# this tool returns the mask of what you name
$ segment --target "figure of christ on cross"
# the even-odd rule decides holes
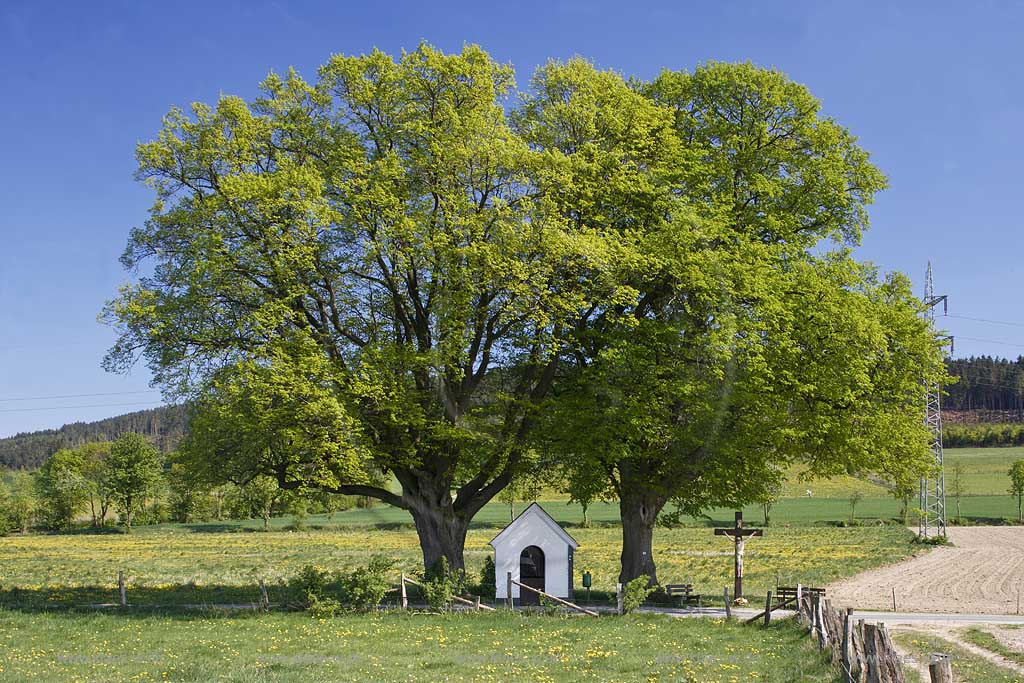
[[[715,535],[729,536],[734,542],[735,547],[734,551],[735,555],[734,601],[741,604],[743,597],[743,562],[744,546],[749,537],[764,535],[761,529],[743,529],[742,511],[736,511],[734,528],[715,528]]]

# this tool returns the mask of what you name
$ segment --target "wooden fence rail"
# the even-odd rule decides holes
[[[806,627],[810,636],[818,643],[820,649],[830,651],[833,664],[842,669],[845,683],[906,683],[900,658],[884,624],[870,624],[862,620],[854,621],[852,608],[840,612],[833,608],[830,601],[820,594],[808,593],[801,596],[798,607],[798,618]]]
[[[553,601],[588,615],[598,617],[598,613],[587,609],[565,600],[557,597],[535,588],[524,584],[514,579],[509,574],[508,582],[518,586],[522,589],[528,590]],[[511,597],[510,592],[508,597]]]
[[[472,601],[457,595],[452,595],[452,600],[472,606],[478,610],[491,611],[495,611],[495,608],[482,604],[478,598],[474,601]],[[423,584],[403,574],[401,590],[403,598],[403,606],[407,606],[407,600],[405,587],[405,583],[410,583],[418,586],[423,587]]]

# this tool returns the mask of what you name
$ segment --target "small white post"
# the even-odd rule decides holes
[[[617,595],[617,615],[624,615],[624,604],[623,585],[618,582],[616,591]]]
[[[404,571],[401,574],[401,586],[400,590],[401,600],[401,606],[404,610],[408,608],[408,602],[406,584],[406,577]]]
[[[512,588],[513,587],[512,578],[512,572],[507,572],[507,604],[510,609],[514,609],[514,604]]]

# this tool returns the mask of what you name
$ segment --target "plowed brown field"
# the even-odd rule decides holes
[[[1015,614],[1018,604],[1018,594],[1024,587],[1024,527],[961,527],[948,529],[953,546],[936,548],[930,552],[900,563],[868,571],[829,586],[828,591],[835,604],[863,609],[892,610],[892,589],[896,591],[897,610],[903,612],[931,612],[973,614]]]

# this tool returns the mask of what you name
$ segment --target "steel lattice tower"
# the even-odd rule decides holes
[[[946,536],[946,521],[941,408],[941,386],[937,383],[928,383],[924,422],[930,436],[931,450],[936,463],[933,475],[920,478],[920,502],[919,537]],[[936,296],[934,292],[932,267],[929,260],[926,276],[925,288],[923,300],[926,318],[933,328],[935,315],[934,308],[942,303],[944,314],[947,310],[947,295]]]

